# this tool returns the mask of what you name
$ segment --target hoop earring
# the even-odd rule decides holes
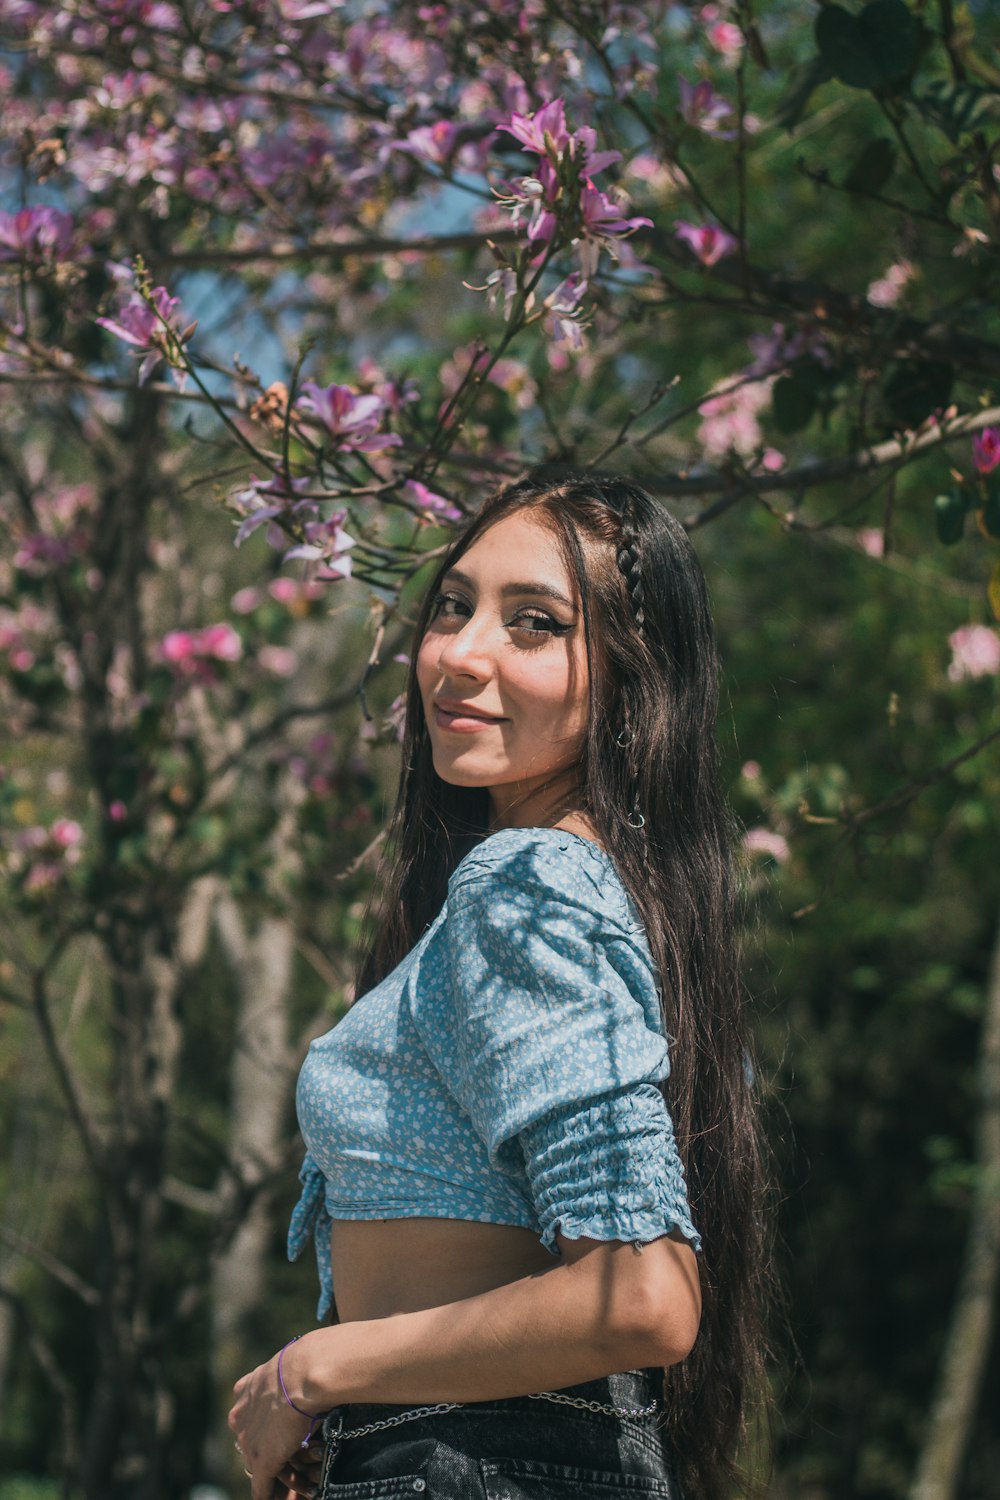
[[[619,733],[616,739],[616,743],[620,748],[624,748],[631,744],[634,738],[633,730],[626,725]]]
[[[643,814],[635,808],[632,813],[627,817],[626,822],[628,826],[636,830],[639,830],[645,827],[645,819]],[[639,821],[632,821],[635,817]]]

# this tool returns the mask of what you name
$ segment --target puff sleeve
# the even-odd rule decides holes
[[[465,860],[449,886],[447,919],[441,931],[448,1012],[421,1027],[423,1039],[446,1085],[468,1115],[496,1170],[525,1174],[545,1247],[557,1255],[556,1230],[568,1237],[649,1241],[678,1227],[697,1249],[701,1243],[692,1223],[672,1124],[657,1083],[669,1075],[669,1062],[653,968],[644,933],[627,915],[624,893],[609,862],[547,844],[545,848],[516,845],[511,854]]]

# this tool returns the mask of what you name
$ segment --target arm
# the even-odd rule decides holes
[[[684,1358],[694,1343],[701,1311],[695,1253],[681,1237],[664,1236],[646,1245],[640,1254],[620,1241],[575,1240],[557,1236],[564,1262],[483,1294],[435,1308],[316,1330],[289,1347],[283,1361],[283,1376],[291,1400],[307,1411],[322,1412],[338,1404],[371,1401],[421,1404],[442,1401],[485,1401],[567,1386],[622,1370],[672,1364]],[[274,1358],[236,1383],[237,1400],[228,1418],[253,1475],[252,1500],[272,1500],[275,1477],[302,1439],[307,1423],[285,1406],[278,1387]]]

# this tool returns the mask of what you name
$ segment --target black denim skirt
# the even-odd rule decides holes
[[[657,1402],[656,1413],[642,1417],[622,1417],[527,1396],[467,1403],[451,1410],[407,1419],[401,1424],[364,1435],[348,1436],[353,1430],[400,1415],[416,1404],[349,1404],[334,1409],[324,1422],[325,1458],[317,1500],[369,1500],[403,1496],[416,1500],[607,1500],[616,1495],[641,1500],[680,1500],[662,1428],[663,1370],[657,1368],[621,1373],[559,1389],[562,1395],[615,1407],[638,1408]],[[339,1444],[334,1435],[339,1427],[344,1435]]]

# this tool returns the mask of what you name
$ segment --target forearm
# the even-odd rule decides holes
[[[287,1351],[285,1367],[299,1390],[298,1404],[317,1412],[338,1404],[365,1402],[409,1403],[491,1400],[567,1386],[623,1370],[662,1363],[658,1344],[635,1306],[626,1306],[611,1277],[595,1276],[591,1268],[563,1263],[472,1298],[424,1310],[315,1330]],[[623,1245],[618,1253],[632,1255],[630,1247]]]

